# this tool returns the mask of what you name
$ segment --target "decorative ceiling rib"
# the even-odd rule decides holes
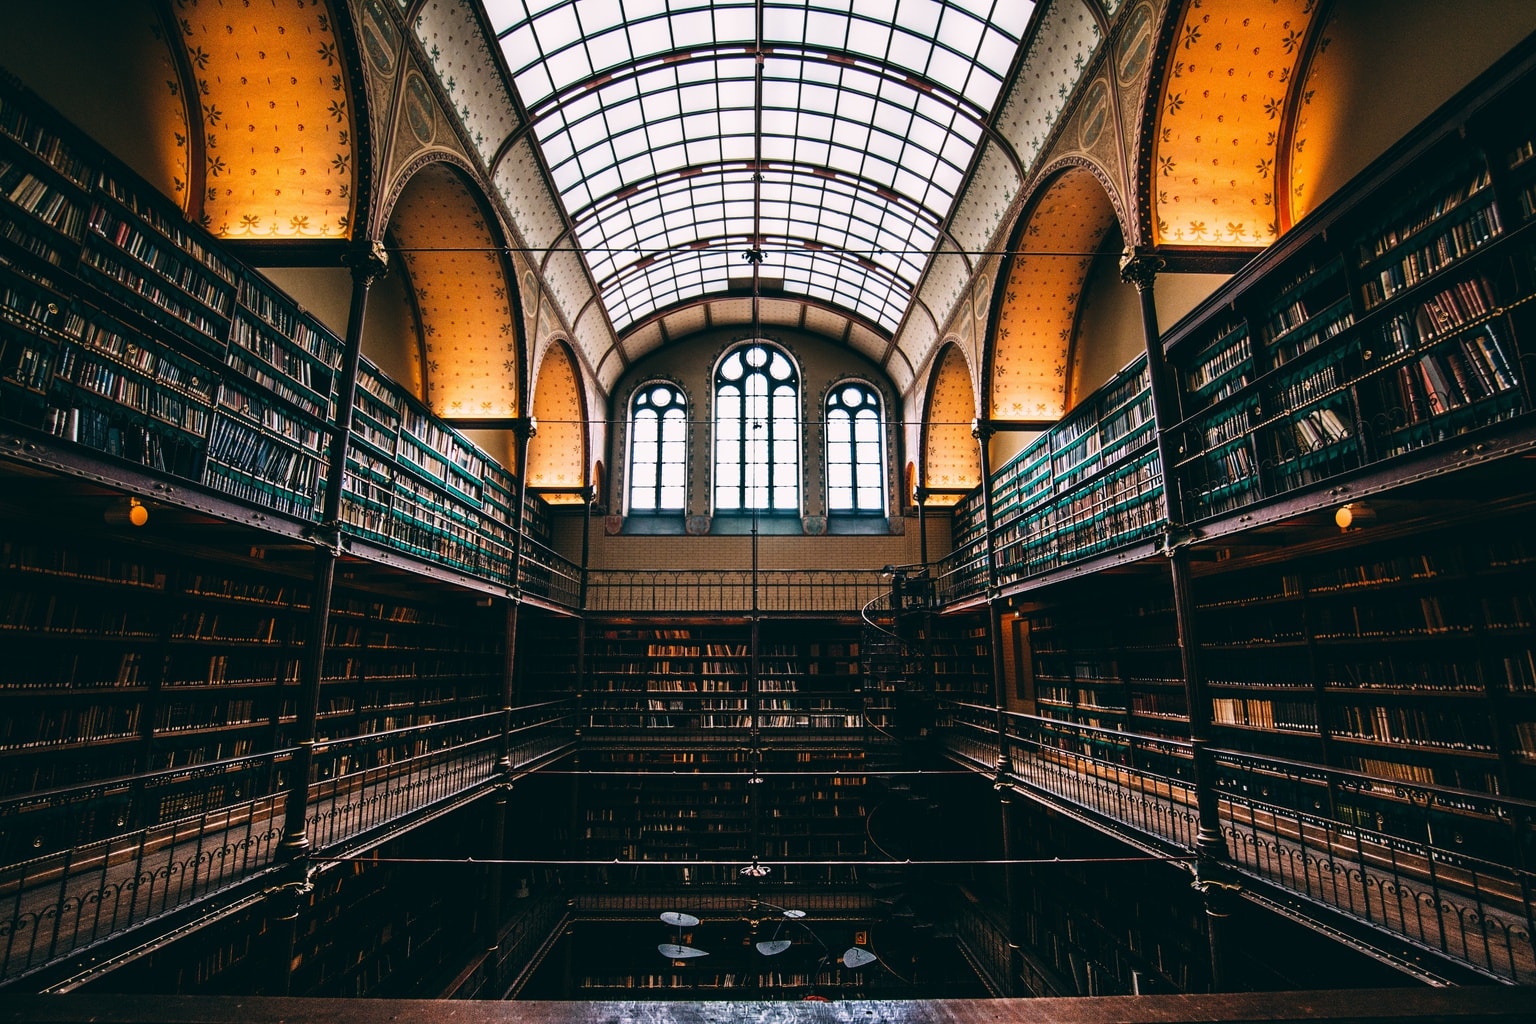
[[[911,303],[1030,20],[1034,4],[1017,0],[908,0],[854,12],[829,0],[717,0],[712,4],[624,10],[620,20],[596,22],[586,3],[491,0],[487,9],[561,199],[566,206],[612,322],[620,331],[646,323],[658,310],[747,287],[752,272],[739,261],[746,250],[763,250],[769,258],[759,269],[762,292],[818,300],[892,333]]]

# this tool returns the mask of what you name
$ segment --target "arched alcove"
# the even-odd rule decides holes
[[[1069,400],[1069,372],[1078,311],[1088,273],[1108,232],[1117,225],[1115,210],[1102,183],[1089,168],[1075,164],[1052,177],[1027,210],[1001,273],[987,379],[987,410],[991,418],[1018,420],[1052,420],[1066,413]]]
[[[384,284],[380,304],[400,307],[400,295],[391,288],[403,286],[408,296],[410,317],[397,319],[392,333],[372,335],[372,346],[401,358],[419,348],[423,387],[420,395],[435,413],[457,420],[506,418],[520,415],[521,347],[512,278],[502,253],[503,245],[475,187],[462,170],[447,161],[429,163],[412,176],[393,207],[387,229],[398,285]]]
[[[952,492],[928,496],[925,505],[950,505],[959,500],[961,491],[975,487],[981,480],[980,449],[972,431],[977,405],[971,372],[961,347],[948,343],[937,356],[930,382],[924,423],[922,483],[924,487]]]
[[[530,440],[525,478],[528,487],[533,489],[548,488],[563,489],[578,488],[586,484],[585,404],[575,357],[566,343],[556,341],[546,348],[535,378],[532,406],[538,433]],[[550,494],[545,497],[551,504],[580,503],[577,494]]]

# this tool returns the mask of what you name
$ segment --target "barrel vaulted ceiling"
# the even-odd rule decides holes
[[[905,392],[922,377],[971,296],[970,283],[999,247],[1022,189],[1081,83],[1122,3],[1117,0],[512,0],[422,0],[408,5],[411,29],[470,145],[497,188],[540,290],[523,304],[556,313],[558,332],[600,389],[609,390],[636,359],[680,336],[711,327],[792,326],[829,336],[876,361]]]
[[[717,0],[713,3],[595,4],[587,0],[493,0],[486,6],[521,99],[614,327],[622,333],[668,309],[717,293],[750,291],[754,267],[742,257],[761,251],[761,290],[798,295],[845,311],[892,334],[901,323],[939,239],[1035,8],[1029,0],[917,0],[853,5],[822,0]]]

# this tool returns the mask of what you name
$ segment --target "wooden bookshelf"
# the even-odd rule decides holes
[[[1117,550],[1152,537],[1164,524],[1161,504],[1162,466],[1156,450],[1149,381],[1144,356],[1134,361],[1056,426],[1043,433],[991,477],[995,526],[992,540],[1000,584],[1007,586],[1093,556]],[[955,565],[969,567],[946,588],[972,593],[986,582],[984,507],[978,495],[957,504],[954,511]]]
[[[1521,367],[1532,351],[1528,302],[1536,293],[1536,238],[1524,226],[1532,172],[1524,155],[1531,136],[1531,117],[1513,100],[1519,85],[1506,94],[1480,97],[1455,118],[1424,134],[1408,154],[1388,154],[1346,194],[1325,205],[1177,326],[1164,338],[1180,377],[1179,461],[1173,474],[1192,519],[1210,519],[1441,446],[1528,415],[1533,397]]]
[[[1213,706],[1212,721],[1226,747],[1322,763],[1375,776],[1527,798],[1531,794],[1532,730],[1536,702],[1530,701],[1536,614],[1527,574],[1533,562],[1515,519],[1489,523],[1474,536],[1444,533],[1386,541],[1329,556],[1316,555],[1278,567],[1202,575],[1197,586],[1204,666]]]
[[[116,460],[205,486],[237,500],[312,522],[321,515],[340,384],[343,342],[264,278],[225,254],[220,243],[17,84],[0,82],[0,417]],[[540,502],[526,502],[523,523],[515,522],[515,480],[457,432],[365,361],[360,377],[341,488],[343,528],[368,540],[459,571],[510,583],[512,538],[519,527],[549,543],[550,525]]]
[[[1116,578],[1111,592],[1107,583],[1083,584],[1042,605],[1027,615],[1029,647],[1037,713],[1042,717],[1083,725],[1155,735],[1187,735],[1188,721],[1171,602],[1165,577],[1153,572]]]

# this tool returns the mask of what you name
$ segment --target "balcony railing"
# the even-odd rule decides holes
[[[1528,867],[1536,844],[1536,803],[1375,777],[1221,749],[1212,753],[1220,817],[1232,868],[1242,875],[1441,955],[1484,976],[1520,983],[1536,982],[1536,955],[1532,943],[1536,878]],[[1005,752],[1011,784],[1048,802],[1071,808],[1100,827],[1153,850],[1193,853],[1198,821],[1191,746],[1187,742],[1085,726],[1019,714],[1005,713],[1001,744],[995,708],[957,702],[944,705],[939,726],[949,752],[989,776]]]
[[[135,927],[161,919],[216,894],[228,894],[278,867],[293,749],[28,796],[0,803],[5,855],[0,878],[0,982],[12,980]],[[354,840],[473,795],[498,776],[497,763],[506,745],[514,771],[527,771],[557,756],[574,741],[570,703],[557,701],[500,712],[325,742],[316,747],[306,828],[315,854],[339,854]]]
[[[671,612],[722,611],[726,612],[775,611],[846,613],[859,608],[887,588],[879,570],[783,569],[761,570],[634,570],[592,570],[588,573],[587,610],[605,612]]]
[[[565,558],[543,543],[529,536],[524,536],[520,550],[518,584],[523,593],[546,600],[566,608],[579,608],[581,596],[581,569],[577,564]]]

